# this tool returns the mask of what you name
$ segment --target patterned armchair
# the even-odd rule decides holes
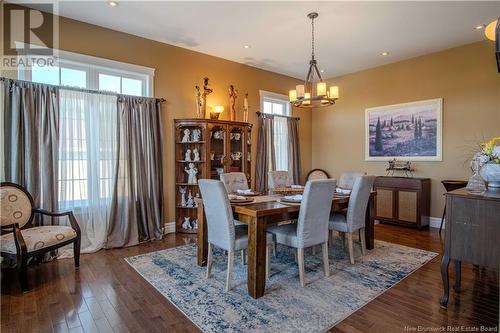
[[[74,257],[75,267],[79,268],[79,261],[81,234],[80,229],[76,220],[71,211],[65,212],[50,212],[45,210],[34,208],[34,202],[32,196],[22,187],[16,184],[7,182],[1,182],[0,188],[0,256],[11,259],[16,261],[21,283],[21,287],[23,291],[27,291],[27,264],[29,258],[38,256],[69,244],[73,243],[74,249]],[[60,217],[67,216],[71,226],[33,226],[33,219],[35,214],[39,214],[54,217]]]

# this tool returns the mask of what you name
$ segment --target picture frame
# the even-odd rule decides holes
[[[407,161],[442,161],[442,128],[443,98],[431,99],[369,108],[365,109],[365,161],[387,161],[395,158]]]

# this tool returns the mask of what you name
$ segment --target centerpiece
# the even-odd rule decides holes
[[[481,176],[487,184],[489,189],[494,190],[500,190],[500,136],[497,136],[488,141],[484,142],[481,146],[481,151],[479,152],[480,172]]]

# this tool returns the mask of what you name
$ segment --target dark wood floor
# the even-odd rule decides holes
[[[124,249],[104,250],[94,254],[83,255],[80,270],[75,272],[72,260],[61,260],[30,267],[30,293],[21,293],[15,272],[9,269],[2,269],[1,286],[1,332],[189,332],[198,330],[188,319],[125,263],[124,257],[171,247],[194,241],[193,236],[168,235],[165,240]],[[498,273],[486,270],[473,270],[470,265],[463,265],[462,281],[462,291],[459,295],[452,292],[448,310],[441,309],[438,302],[442,292],[439,267],[440,257],[436,258],[373,301],[337,325],[331,332],[409,332],[413,326],[417,331],[419,326],[427,327],[454,326],[497,327],[499,310]],[[437,231],[433,229],[420,231],[385,225],[376,225],[375,235],[377,239],[438,252],[442,252],[442,242]]]

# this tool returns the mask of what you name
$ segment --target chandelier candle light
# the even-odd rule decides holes
[[[312,31],[312,56],[309,65],[309,70],[303,85],[297,85],[295,90],[289,90],[289,101],[294,106],[304,108],[312,108],[332,106],[339,97],[339,90],[338,86],[332,86],[327,89],[327,84],[323,80],[317,66],[317,61],[315,60],[314,39],[314,19],[318,18],[318,13],[313,12],[308,14],[307,17],[311,19]],[[315,92],[313,91],[314,85],[314,78],[316,74],[319,82],[317,82]]]

